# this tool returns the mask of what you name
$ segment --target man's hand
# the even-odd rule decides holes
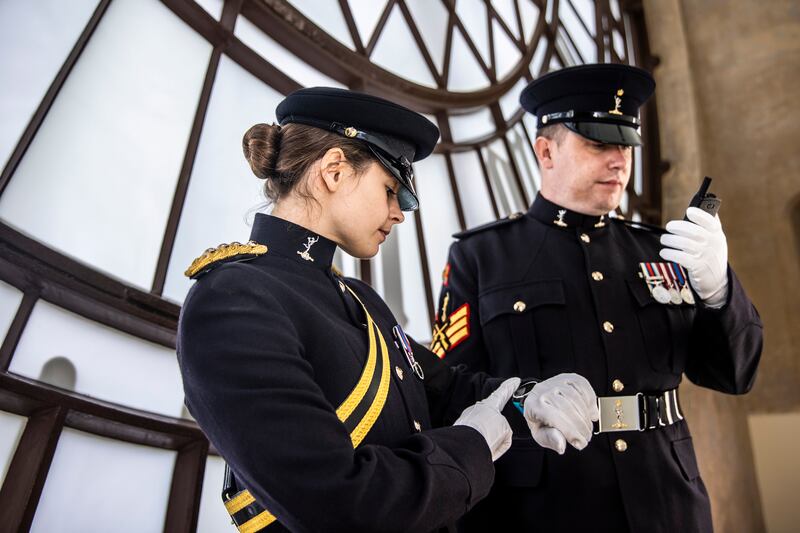
[[[502,415],[501,411],[520,384],[520,378],[510,378],[502,383],[495,391],[484,399],[465,409],[453,425],[465,425],[476,429],[484,438],[491,451],[492,461],[496,461],[501,456],[510,448],[512,441],[512,430],[506,418]]]
[[[561,455],[565,452],[567,442],[579,450],[586,447],[592,436],[592,422],[599,419],[596,395],[588,381],[580,375],[571,373],[558,375],[537,384],[524,401],[524,415],[535,441],[541,446],[555,451]]]
[[[677,262],[687,269],[690,282],[695,291],[707,307],[718,308],[723,306],[727,299],[728,291],[727,265],[728,259],[727,243],[718,216],[713,216],[695,207],[689,207],[685,213],[689,221],[675,220],[668,222],[666,226],[668,233],[661,236],[660,241],[664,247],[659,254],[664,260]]]

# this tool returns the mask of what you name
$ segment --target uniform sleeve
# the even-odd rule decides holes
[[[292,531],[429,531],[453,522],[487,494],[495,475],[488,448],[479,433],[470,427],[448,427],[415,434],[391,447],[363,445],[354,450],[346,429],[314,380],[314,370],[303,357],[303,345],[295,328],[262,279],[248,279],[237,270],[222,268],[199,281],[185,302],[179,326],[178,350],[188,407],[209,438],[254,497]]]
[[[476,266],[467,259],[462,249],[463,243],[459,241],[452,244],[449,251],[448,261],[444,268],[437,312],[432,330],[432,339],[430,350],[449,365],[465,364],[474,371],[488,371],[488,353],[484,345],[479,319],[478,290]]]
[[[732,394],[743,394],[752,389],[763,346],[763,326],[758,312],[747,296],[733,270],[729,266],[728,271],[730,289],[727,303],[720,309],[706,308],[699,304],[690,336],[690,351],[685,372],[688,378],[697,385]]]

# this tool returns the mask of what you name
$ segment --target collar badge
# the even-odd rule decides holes
[[[307,237],[307,244],[304,244],[305,250],[301,252],[300,251],[295,252],[304,259],[308,261],[314,261],[309,252],[311,247],[318,241],[319,241],[319,237]]]

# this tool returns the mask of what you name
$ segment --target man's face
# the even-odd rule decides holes
[[[632,147],[600,143],[588,139],[568,130],[559,143],[553,140],[548,140],[547,146],[550,158],[539,158],[542,165],[542,193],[549,200],[577,212],[590,215],[599,215],[608,213],[619,205],[622,194],[630,178]]]

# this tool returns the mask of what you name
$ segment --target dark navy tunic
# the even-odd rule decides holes
[[[698,385],[731,394],[745,394],[753,384],[762,346],[762,323],[731,268],[728,272],[730,292],[725,306],[715,311],[698,304],[658,304],[639,273],[639,262],[660,262],[660,232],[618,221],[585,216],[561,208],[539,195],[528,212],[463,233],[450,249],[437,321],[451,337],[437,346],[445,361],[502,376],[526,375],[547,378],[568,371],[587,377],[598,396],[634,395],[638,392],[655,394],[678,387],[683,374]],[[608,433],[596,435],[581,453],[568,446],[564,457],[543,449],[516,428],[513,448],[496,463],[497,477],[492,493],[465,518],[466,531],[489,531],[501,515],[522,531],[694,532],[712,530],[708,495],[699,474],[689,429],[685,420],[653,431]],[[617,452],[615,440],[624,439],[628,449]],[[618,393],[612,389],[614,379],[625,388]]]
[[[435,530],[453,523],[488,492],[495,475],[489,449],[481,434],[467,426],[431,428],[436,420],[463,409],[495,388],[500,381],[455,373],[415,342],[415,356],[424,360],[430,374],[424,382],[413,373],[403,353],[393,342],[392,327],[397,323],[386,305],[372,289],[358,280],[340,278],[330,270],[336,244],[279,218],[258,214],[252,232],[252,240],[268,246],[266,255],[220,264],[200,277],[186,298],[179,323],[178,352],[188,408],[241,483],[278,519],[266,531],[324,532],[329,531],[409,532]],[[367,359],[368,339],[363,309],[343,284],[355,291],[380,329],[389,347],[391,378],[386,402],[374,426],[354,451],[349,432],[334,412],[357,384]]]

